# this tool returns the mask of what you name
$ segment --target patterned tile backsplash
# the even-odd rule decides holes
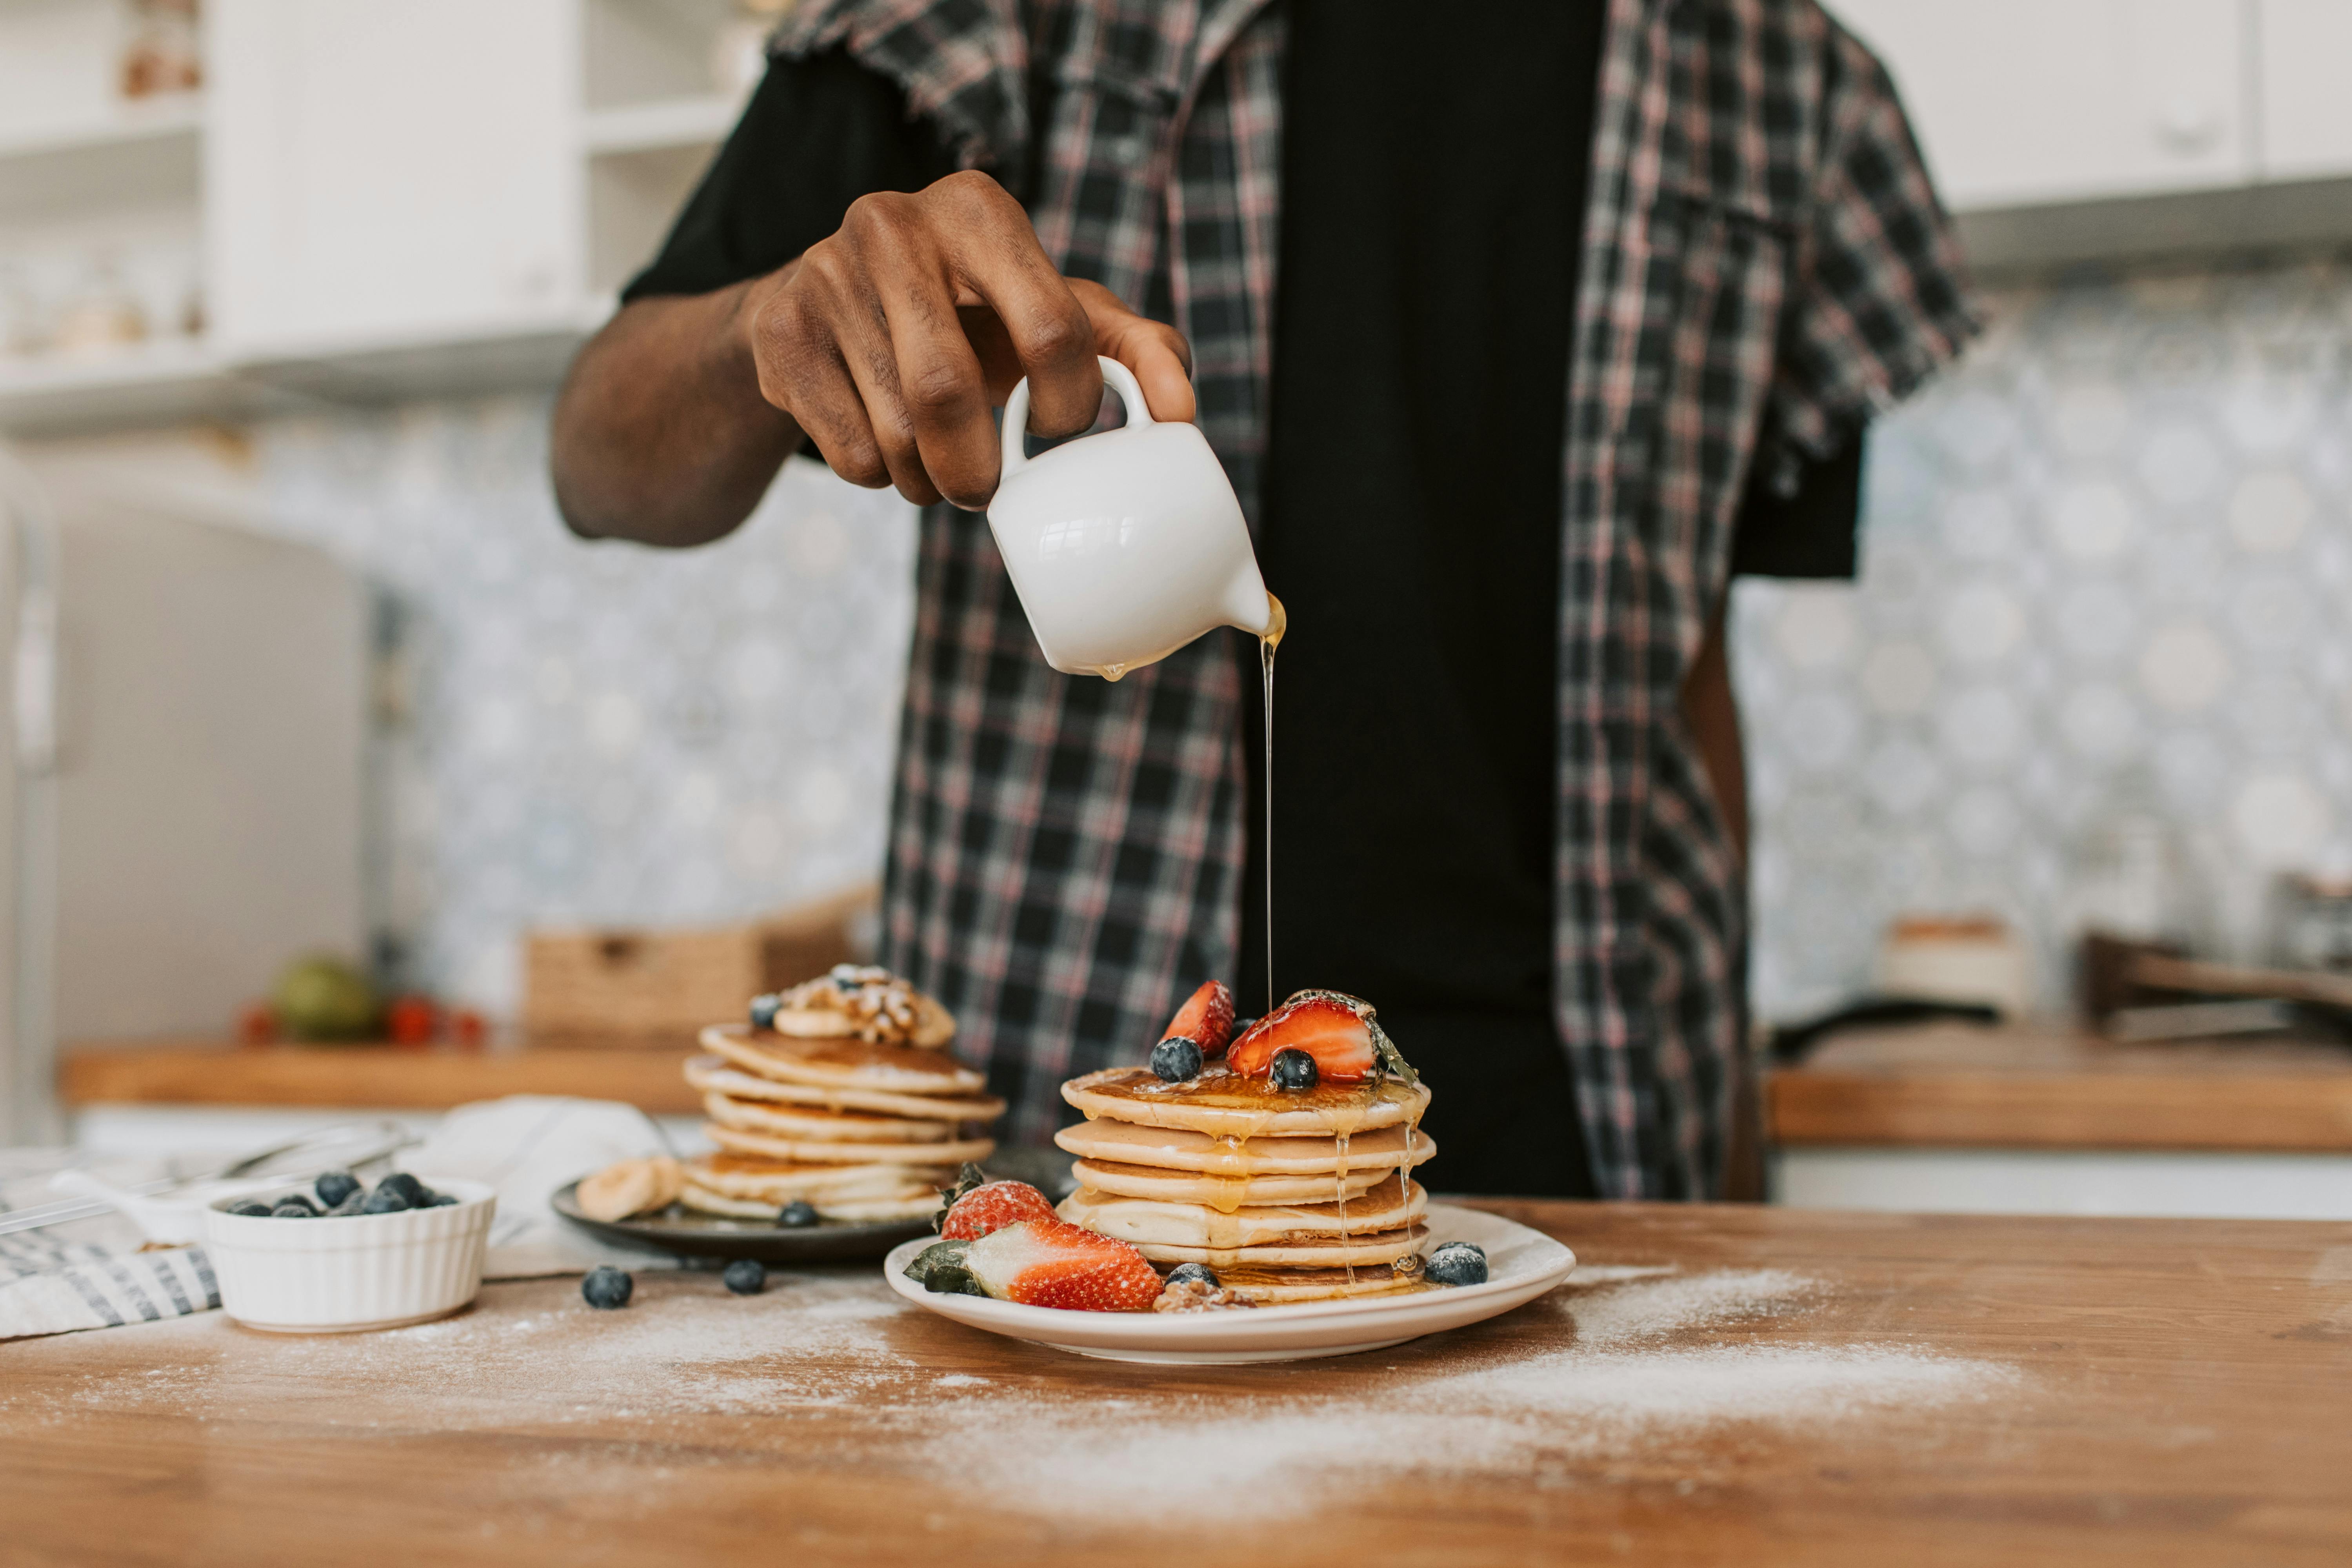
[[[256,456],[271,524],[350,560],[381,590],[388,649],[376,809],[379,921],[396,940],[415,979],[504,1015],[519,1005],[519,933],[526,925],[565,921],[705,923],[759,912],[876,874],[912,599],[913,513],[894,497],[856,489],[812,464],[793,463],[748,524],[719,544],[684,552],[577,541],[561,526],[545,482],[547,405],[537,398],[416,405],[390,414],[275,420],[256,430]]]
[[[2093,279],[1998,297],[1996,328],[1962,365],[1874,428],[1869,450],[1863,576],[1857,587],[1748,583],[1737,593],[1734,660],[1747,719],[1755,824],[1756,999],[1761,1016],[1780,1018],[1836,999],[1867,984],[1883,926],[1896,912],[1994,911],[2027,934],[2045,1002],[2063,996],[2077,902],[2095,838],[2124,817],[2157,825],[2169,837],[2198,935],[2239,957],[2263,951],[2270,878],[2280,869],[2352,870],[2352,265],[2341,261],[2237,271],[2155,272]]]
[[[1787,1016],[1866,985],[1880,931],[1897,911],[1995,910],[2029,933],[2048,998],[2063,989],[2070,893],[2093,832],[2121,813],[2158,820],[2176,836],[2217,940],[2242,952],[2259,944],[2270,868],[2352,867],[2352,264],[2100,278],[1999,298],[1999,327],[1965,364],[1873,434],[1863,580],[1858,587],[1747,583],[1737,595],[1736,662],[1746,708],[1756,821],[1757,1002],[1765,1016]],[[357,565],[383,593],[391,672],[381,753],[380,912],[421,980],[504,1013],[516,1004],[516,933],[540,921],[700,921],[747,914],[872,873],[878,858],[909,606],[912,521],[906,507],[796,463],[748,527],[718,546],[677,554],[572,540],[547,497],[543,401],[520,398],[268,422],[254,434],[269,526],[317,541]]]

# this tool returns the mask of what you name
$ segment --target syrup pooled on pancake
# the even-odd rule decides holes
[[[1108,1068],[1066,1082],[1063,1095],[1087,1121],[1056,1135],[1060,1146],[1081,1156],[1074,1171],[1081,1188],[1059,1206],[1064,1218],[1129,1242],[1158,1265],[1202,1265],[1214,1271],[1228,1300],[1291,1300],[1423,1289],[1419,1264],[1428,1196],[1411,1171],[1436,1151],[1417,1127],[1431,1095],[1361,1000],[1329,991],[1302,991],[1220,1046],[1223,1060],[1185,1052],[1172,1030],[1149,1068]],[[1177,1016],[1179,1025],[1200,1012],[1191,1002]]]

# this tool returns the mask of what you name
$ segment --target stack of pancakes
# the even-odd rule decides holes
[[[1391,1079],[1293,1091],[1211,1063],[1194,1079],[1165,1083],[1144,1068],[1112,1068],[1068,1081],[1062,1094],[1088,1119],[1056,1134],[1056,1143],[1074,1155],[1079,1190],[1058,1206],[1064,1219],[1129,1242],[1161,1268],[1194,1261],[1213,1269],[1226,1287],[1260,1303],[1377,1294],[1417,1288],[1427,1194],[1409,1172],[1435,1154],[1434,1143],[1416,1126],[1431,1098],[1427,1088]]]
[[[984,1127],[1004,1112],[1004,1101],[981,1094],[984,1079],[948,1053],[955,1026],[942,1007],[884,970],[845,965],[780,997],[772,1026],[715,1026],[701,1032],[706,1054],[686,1063],[686,1080],[705,1096],[706,1134],[717,1150],[687,1163],[680,1201],[689,1208],[718,1215],[771,1218],[786,1204],[803,1200],[826,1218],[870,1221],[922,1217],[932,1213],[959,1164],[985,1159],[995,1148]]]

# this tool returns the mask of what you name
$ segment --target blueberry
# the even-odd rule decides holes
[[[1196,1078],[1202,1069],[1203,1054],[1198,1043],[1189,1037],[1179,1036],[1163,1039],[1153,1048],[1150,1060],[1150,1070],[1160,1081],[1181,1082]]]
[[[1228,1031],[1228,1041],[1237,1040],[1258,1023],[1259,1019],[1255,1017],[1241,1018],[1236,1017],[1230,1026]]]
[[[427,1207],[454,1206],[461,1201],[455,1195],[442,1193],[435,1193],[423,1206]]]
[[[1430,1254],[1425,1265],[1424,1277],[1429,1283],[1451,1286],[1485,1284],[1488,1278],[1488,1263],[1482,1248],[1464,1241],[1443,1244]]]
[[[772,1029],[775,1017],[781,1006],[781,996],[775,994],[763,994],[753,998],[750,1005],[750,1024],[754,1030]]]
[[[268,1211],[272,1217],[318,1217],[317,1210],[306,1202],[292,1197],[279,1203]]]
[[[630,1274],[610,1266],[599,1266],[587,1273],[582,1281],[583,1299],[592,1307],[601,1310],[614,1310],[626,1306],[633,1293],[634,1280]]]
[[[827,976],[838,989],[848,990],[857,989],[865,984],[865,972],[859,965],[848,963],[835,964],[829,972]]]
[[[1169,1273],[1163,1283],[1168,1286],[1177,1286],[1197,1281],[1213,1289],[1219,1288],[1221,1283],[1217,1275],[1205,1265],[1195,1262],[1187,1262],[1179,1265]]]
[[[813,1226],[819,1223],[820,1217],[815,1208],[805,1201],[796,1200],[783,1205],[776,1216],[775,1223],[779,1226],[795,1228]]]
[[[728,1291],[739,1295],[752,1295],[761,1293],[766,1284],[766,1268],[756,1259],[740,1258],[730,1262],[722,1273],[722,1280]]]
[[[404,1172],[394,1172],[384,1176],[378,1184],[378,1190],[391,1189],[398,1192],[405,1199],[407,1207],[420,1207],[429,1201],[432,1194],[415,1175]]]
[[[312,1186],[320,1206],[331,1210],[362,1184],[348,1172],[331,1171],[317,1177]]]
[[[1304,1090],[1315,1089],[1319,1079],[1319,1069],[1314,1058],[1303,1049],[1288,1048],[1277,1052],[1271,1062],[1271,1076],[1276,1086],[1286,1090]]]
[[[368,1194],[362,1202],[360,1212],[370,1215],[407,1211],[415,1206],[406,1192],[395,1186],[391,1179],[387,1178]]]
[[[344,1216],[359,1215],[366,1212],[364,1207],[368,1194],[364,1188],[355,1186],[353,1190],[342,1200],[326,1212],[329,1216]]]
[[[270,1205],[249,1200],[232,1205],[226,1212],[236,1215],[260,1217],[268,1216],[272,1212]]]

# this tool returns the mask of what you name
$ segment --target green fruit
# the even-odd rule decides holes
[[[272,992],[272,1005],[281,1026],[294,1038],[304,1040],[345,1040],[363,1038],[374,1032],[381,1009],[372,983],[349,963],[328,954],[299,959],[281,973]]]

